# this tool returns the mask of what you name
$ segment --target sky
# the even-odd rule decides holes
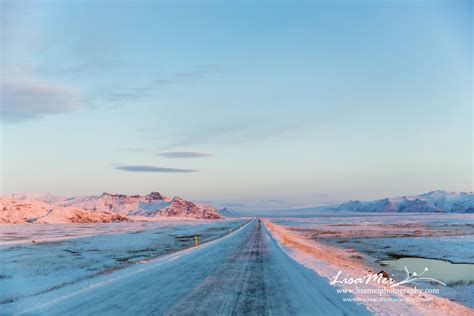
[[[1,1],[1,180],[1,193],[26,192],[46,192],[65,196],[110,193],[143,194],[153,191],[239,209],[269,209],[313,206],[353,199],[366,199],[423,193],[430,190],[473,191],[472,101],[473,75],[472,52],[473,6],[469,1],[167,1]]]

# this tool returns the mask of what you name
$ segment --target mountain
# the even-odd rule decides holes
[[[386,198],[368,201],[353,200],[335,204],[298,208],[273,209],[269,210],[238,210],[238,216],[284,217],[298,216],[307,217],[318,215],[326,216],[332,212],[384,212],[388,213],[392,212],[409,213],[474,213],[474,192],[453,192],[437,190],[417,195]],[[223,216],[232,217],[232,215],[228,215],[226,209],[219,210]]]
[[[10,198],[0,197],[0,223],[21,224],[29,223],[44,224],[88,223],[107,223],[119,221],[125,221],[129,220],[127,216],[106,212],[92,212],[72,207],[56,207],[38,200],[32,200],[25,198],[18,200]]]
[[[223,218],[219,214],[218,210],[211,206],[201,204],[197,204],[192,202],[187,201],[179,197],[175,197],[168,206],[157,211],[155,215],[162,216],[167,216],[184,217],[206,219],[219,219]]]
[[[398,211],[393,201],[388,198],[378,200],[365,202],[357,201],[359,200],[345,202],[333,209],[335,210],[351,211],[374,212],[391,212]]]
[[[224,208],[218,210],[219,214],[225,217],[239,217],[239,215],[237,211],[233,209],[228,207],[224,207]]]
[[[146,196],[136,195],[115,194],[105,193],[95,196],[81,196],[69,198],[58,197],[49,194],[19,193],[13,194],[6,197],[0,197],[0,223],[79,223],[125,221],[138,216],[142,219],[160,217],[182,217],[198,219],[222,219],[215,207],[194,203],[175,196],[172,200],[156,192],[152,192]]]
[[[136,212],[132,215],[140,215],[147,216],[147,212],[156,210],[168,206],[170,202],[169,198],[163,196],[158,192],[152,192],[146,196],[136,195],[114,194],[107,193],[97,196],[83,196],[75,197],[63,200],[55,204],[59,206],[67,207],[71,206],[92,211],[112,212],[124,215],[129,215],[130,212]],[[144,214],[137,214],[141,212]]]
[[[86,196],[71,198],[59,203],[58,206],[72,206],[83,209],[93,211],[111,212],[124,215],[133,216],[156,217],[162,216],[171,217],[183,217],[201,219],[217,219],[222,218],[216,209],[210,206],[194,203],[183,199],[179,197],[175,197],[171,200],[157,192],[152,192],[146,196],[136,195],[129,195],[104,193],[99,196]]]
[[[14,193],[12,194],[4,197],[8,197],[16,201],[23,201],[27,200],[30,201],[34,200],[39,201],[50,204],[53,204],[58,203],[65,200],[65,198],[47,193]]]
[[[342,203],[338,205],[326,208],[331,210],[338,211],[369,212],[428,212],[467,213],[474,213],[474,193],[470,192],[460,192],[460,193],[437,190],[418,195],[387,198],[370,201],[350,201]]]

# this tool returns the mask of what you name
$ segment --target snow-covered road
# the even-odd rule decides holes
[[[342,297],[326,280],[298,263],[289,257],[272,238],[259,220],[255,220],[232,234],[194,249],[190,249],[121,271],[102,276],[71,288],[67,288],[11,306],[11,313],[37,313],[51,315],[160,315],[164,314],[185,315],[228,315],[232,314],[315,315],[364,314],[368,313],[364,306],[343,302]]]

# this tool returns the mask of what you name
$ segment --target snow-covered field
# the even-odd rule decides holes
[[[295,218],[273,218],[272,222],[287,228],[308,239],[327,246],[343,250],[356,261],[362,261],[371,271],[379,271],[384,270],[398,278],[402,278],[404,272],[382,264],[381,260],[393,260],[406,257],[414,257],[438,259],[444,260],[454,263],[465,263],[474,264],[474,214],[436,214],[362,213],[346,213],[330,215],[326,214],[317,217]],[[439,287],[439,295],[471,307],[474,307],[474,284],[471,276],[466,275],[464,279],[453,282],[448,282],[447,287],[425,283],[425,287]],[[456,269],[456,265],[451,265],[450,269]]]
[[[163,227],[171,227],[181,225],[186,225],[193,226],[203,224],[215,224],[218,222],[211,220],[201,220],[197,221],[193,219],[159,218],[149,219],[144,217],[141,221],[139,217],[136,221],[126,222],[107,223],[61,224],[43,224],[39,225],[23,224],[2,224],[0,227],[0,245],[25,243],[50,241],[106,234],[117,234],[126,232],[141,231]]]
[[[159,257],[140,264],[133,264],[120,269],[101,274],[20,299],[13,302],[0,304],[4,314],[80,315],[162,315],[166,314],[181,315],[241,315],[245,314],[296,315],[364,315],[369,313],[364,305],[351,302],[344,302],[342,298],[350,298],[352,294],[340,294],[322,277],[288,257],[265,228],[260,221],[253,220],[242,226],[242,221],[227,222],[237,228],[229,234],[196,247],[192,247]],[[191,229],[185,228],[178,230],[182,233],[195,233],[199,225]],[[206,225],[203,230],[215,228],[215,225]],[[224,222],[217,224],[221,229]]]
[[[212,220],[165,220],[91,224],[0,225],[0,314],[37,313],[50,315],[109,314],[261,314],[296,315],[321,314],[417,314],[472,315],[472,282],[452,282],[446,287],[430,283],[422,283],[423,290],[441,289],[440,293],[376,293],[365,294],[355,293],[353,285],[329,284],[339,270],[356,277],[385,270],[399,282],[404,274],[392,266],[384,265],[379,261],[413,256],[442,259],[457,262],[474,263],[472,251],[474,214],[397,214],[325,213],[317,216],[301,218],[291,218]],[[366,289],[378,291],[389,288],[384,285],[370,283]],[[196,235],[200,242],[199,247],[194,247]],[[398,287],[403,290],[410,289],[409,285]]]
[[[104,224],[50,225],[0,225],[0,310],[2,304],[13,302],[73,284],[81,280],[91,278],[163,255],[193,246],[195,241],[194,237],[198,235],[200,244],[223,236],[243,225],[247,220],[238,220],[204,221],[188,220],[174,221],[170,220],[154,222],[128,222]]]

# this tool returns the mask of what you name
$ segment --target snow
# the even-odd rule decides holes
[[[334,204],[310,207],[266,210],[239,210],[235,211],[236,215],[246,216],[277,217],[306,216],[319,216],[325,214],[333,214],[336,212],[343,215],[350,214],[354,212],[382,212],[391,213],[395,212],[414,213],[474,213],[474,192],[451,192],[439,190],[417,195],[385,198],[369,201],[350,201]]]
[[[35,200],[43,202],[49,204],[59,203],[65,200],[65,198],[64,197],[60,197],[49,193],[31,193],[25,192],[27,193],[14,193],[10,195],[5,196],[5,197],[10,198],[17,201],[31,200]]]
[[[250,219],[200,220],[187,217],[212,217],[218,212],[212,207],[187,201],[178,197],[169,199],[156,192],[146,196],[111,194],[66,199],[46,194],[19,194],[0,198],[0,219],[18,223],[27,221],[40,224],[0,224],[0,309],[10,312],[19,311],[43,312],[49,314],[74,314],[86,307],[88,314],[105,312],[130,313],[243,313],[306,314],[315,312],[337,314],[383,313],[410,314],[469,314],[474,306],[474,284],[470,282],[452,282],[438,294],[410,295],[410,299],[429,298],[432,302],[388,302],[364,301],[364,307],[342,298],[373,299],[378,297],[351,293],[355,288],[350,285],[329,286],[329,281],[340,271],[352,276],[361,276],[383,269],[399,281],[403,274],[390,266],[382,266],[380,261],[409,256],[448,260],[454,263],[474,263],[474,214],[468,214],[472,204],[472,193],[434,191],[417,196],[390,198],[366,202],[352,201],[336,209],[303,210],[307,217],[273,217],[260,227],[259,220],[248,223]],[[110,221],[121,214],[129,214],[130,222],[67,225],[46,223],[69,223],[84,220],[97,222]],[[383,294],[383,298],[405,298],[399,294]],[[200,236],[201,247],[194,248],[194,237]],[[439,285],[427,284],[426,289],[438,289]],[[385,286],[371,284],[369,288],[377,290]],[[350,290],[341,294],[337,289]],[[446,213],[431,213],[439,209]],[[166,217],[161,215],[186,217]]]
[[[127,267],[141,261],[160,256],[194,245],[194,235],[200,235],[200,242],[206,242],[222,236],[234,230],[246,222],[241,220],[230,220],[228,221],[183,221],[118,223],[113,224],[65,225],[10,225],[0,226],[0,240],[4,242],[0,247],[0,302],[14,301],[64,286],[72,284],[88,278],[94,278],[98,275]],[[15,238],[11,233],[17,233]],[[41,230],[41,235],[36,234]],[[30,241],[34,239],[35,243]]]
[[[390,314],[470,314],[472,310],[456,302],[431,294],[409,294],[411,299],[430,298],[432,302],[387,302],[365,301],[363,305],[344,299],[379,298],[378,293],[367,295],[339,291],[355,289],[348,285],[331,286],[328,282],[340,271],[355,276],[359,276],[382,269],[366,250],[374,249],[383,254],[384,245],[397,245],[401,251],[413,244],[410,239],[416,239],[420,246],[416,251],[433,244],[433,238],[442,240],[437,246],[426,251],[445,253],[453,258],[455,252],[459,252],[457,259],[465,259],[472,255],[465,244],[473,241],[470,232],[473,214],[419,214],[412,216],[405,214],[380,214],[376,216],[360,214],[345,217],[336,215],[316,218],[282,218],[262,221],[266,224],[261,226],[258,220],[124,222],[108,224],[48,225],[3,225],[0,233],[0,306],[4,313],[38,313],[58,315],[97,314],[242,314],[246,313],[283,315],[290,314],[365,314],[369,313]],[[459,301],[459,290],[472,292],[471,287],[462,285],[453,297],[442,292],[444,296]],[[431,235],[435,231],[459,233],[447,236]],[[197,248],[193,246],[195,235],[201,235],[201,244]],[[381,298],[401,298],[400,294],[384,294]],[[370,284],[369,289],[381,289],[385,286]],[[337,240],[353,240],[350,246]],[[317,229],[319,238],[313,235]],[[360,243],[360,248],[351,247]],[[453,245],[452,251],[446,249]]]
[[[341,295],[323,278],[289,258],[257,221],[253,221],[230,234],[196,248],[191,248],[160,257],[142,264],[135,264],[123,269],[104,274],[14,302],[2,306],[5,313],[41,313],[51,315],[104,314],[205,314],[243,314],[247,313],[284,315],[289,314],[314,314],[335,315],[352,314],[363,315],[368,313],[363,305],[350,302],[343,302],[342,298],[351,295]]]
[[[448,260],[456,263],[474,263],[474,256],[472,252],[474,245],[474,214],[412,214],[388,213],[366,214],[356,213],[349,216],[338,216],[337,212],[334,216],[322,216],[310,218],[277,218],[270,220],[286,234],[295,235],[297,240],[309,248],[302,251],[296,250],[294,255],[323,275],[329,278],[339,269],[347,270],[356,275],[369,271],[388,271],[397,277],[401,277],[401,273],[379,264],[380,260],[402,257],[421,257]],[[439,295],[471,307],[474,306],[474,285],[466,279],[466,282],[459,282],[440,289]],[[313,256],[308,255],[304,252],[318,253],[318,260],[314,260]]]
[[[103,212],[107,211],[125,215],[128,215],[131,211],[142,210],[150,210],[156,207],[161,208],[170,203],[170,199],[159,195],[154,196],[146,195],[148,196],[133,195],[115,194],[103,193],[102,195],[96,196],[80,196],[67,199],[57,204],[59,206],[71,206],[92,211],[99,211]]]
[[[36,200],[30,200],[26,199],[16,200],[9,198],[0,197],[0,224],[5,223],[19,224],[26,223],[44,224],[59,223],[103,223],[128,220],[129,219],[125,216],[108,212],[92,212],[74,207],[58,207]]]
[[[169,201],[157,201],[155,202],[139,202],[136,210],[133,210],[129,211],[128,215],[133,216],[145,216],[147,217],[154,216],[158,210],[162,209],[170,205],[172,203]]]
[[[474,194],[471,192],[449,192],[440,190],[412,196],[406,196],[391,198],[387,198],[371,201],[349,201],[332,208],[332,209],[346,211],[369,212],[445,212],[468,213],[474,212]]]
[[[171,200],[157,192],[153,192],[145,196],[104,193],[98,196],[84,196],[68,198],[62,198],[48,194],[20,193],[14,194],[0,198],[0,223],[11,223],[15,224],[30,223],[40,224],[49,223],[72,223],[125,221],[131,219],[128,217],[138,217],[142,220],[146,217],[150,218],[159,217],[186,217],[198,219],[221,219],[217,209],[211,206],[187,201],[179,197],[175,197]]]

